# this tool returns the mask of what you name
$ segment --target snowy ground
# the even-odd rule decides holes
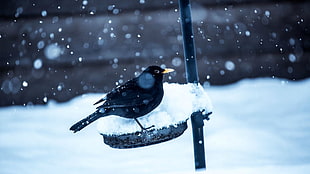
[[[76,121],[94,110],[92,103],[102,96],[92,94],[79,97],[64,104],[49,102],[48,106],[19,107],[15,106],[0,109],[0,174],[29,174],[94,173],[133,173],[137,174],[174,173],[193,173],[194,171],[191,129],[187,130],[182,136],[174,140],[160,144],[141,148],[126,150],[113,149],[104,144],[101,137],[97,132],[95,123],[76,134],[68,131],[69,127]],[[291,173],[298,174],[310,172],[310,79],[298,82],[289,82],[278,79],[257,79],[255,80],[245,80],[229,86],[206,88],[208,93],[212,100],[214,108],[210,121],[205,123],[205,138],[208,169],[205,173]]]

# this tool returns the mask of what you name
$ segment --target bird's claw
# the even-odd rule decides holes
[[[141,127],[143,133],[145,131],[150,131],[148,130],[152,128],[156,126],[154,125],[152,125],[152,126],[144,128],[145,127]]]

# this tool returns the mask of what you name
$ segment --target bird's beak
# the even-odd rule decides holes
[[[165,68],[167,69],[163,69],[165,70],[161,73],[164,74],[169,73],[174,71],[176,70],[169,68]]]

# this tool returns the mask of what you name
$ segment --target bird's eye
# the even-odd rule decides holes
[[[154,70],[154,73],[159,74],[161,72],[158,70]]]

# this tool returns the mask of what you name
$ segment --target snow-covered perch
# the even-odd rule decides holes
[[[208,95],[205,91],[202,86],[193,84],[184,84],[168,83],[164,83],[164,96],[162,101],[160,105],[154,110],[150,113],[142,117],[138,118],[141,123],[146,127],[154,125],[156,129],[164,128],[173,125],[173,126],[186,121],[190,117],[193,112],[205,110],[206,114],[207,113],[212,111],[212,105]],[[133,119],[128,119],[116,116],[110,116],[99,119],[97,127],[99,133],[107,135],[118,135],[137,132],[142,130],[136,123]]]

